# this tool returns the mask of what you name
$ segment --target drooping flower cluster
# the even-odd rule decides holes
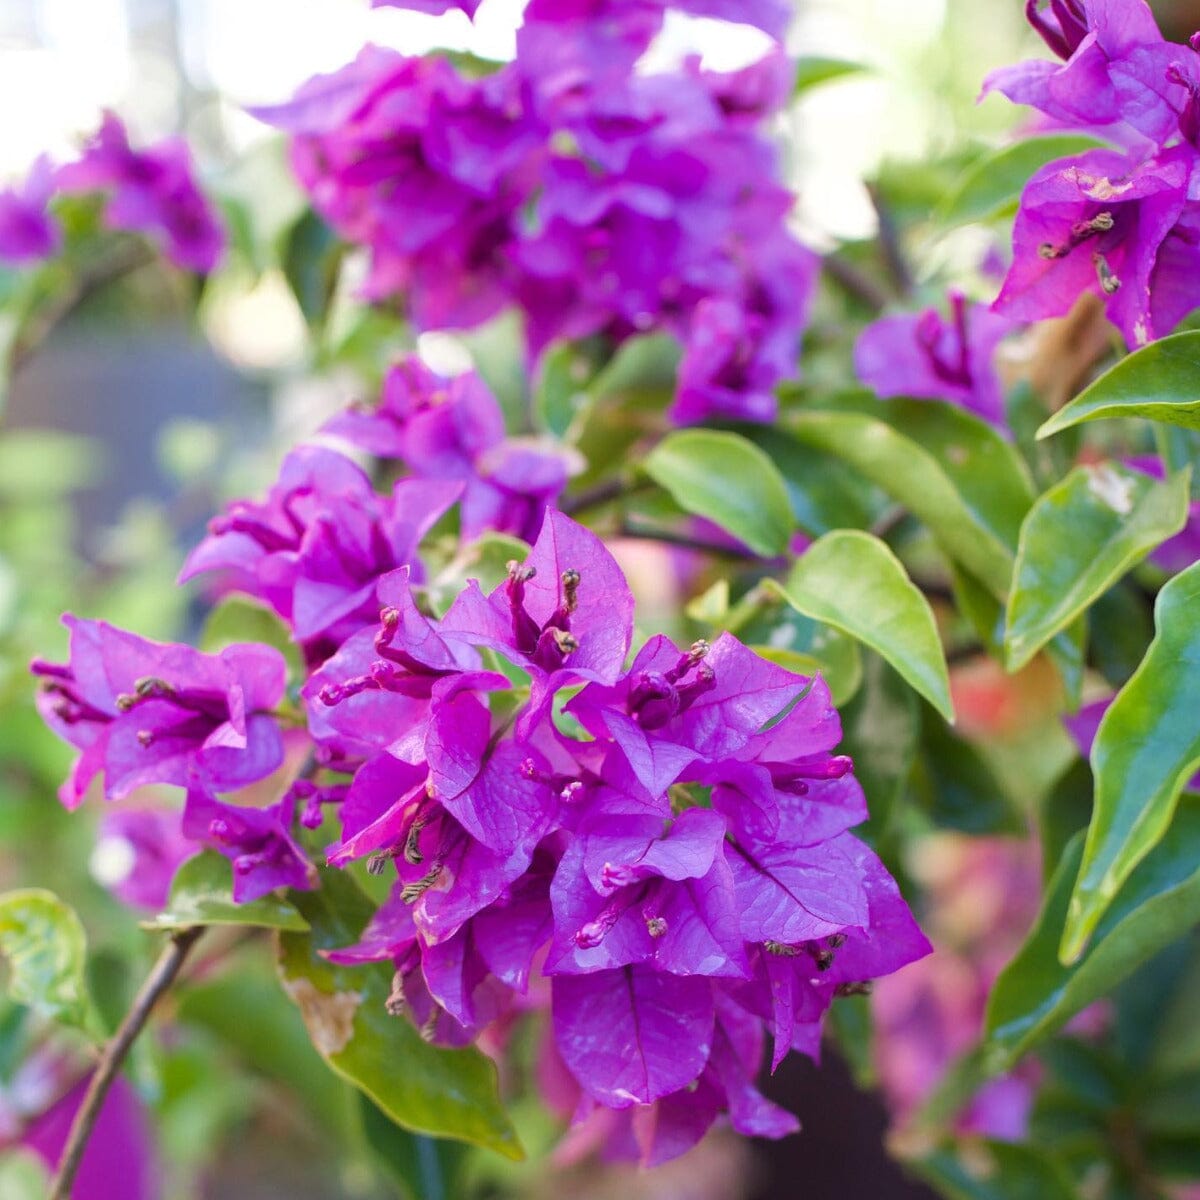
[[[882,397],[906,397],[947,401],[967,409],[998,428],[1007,429],[1003,391],[994,360],[998,345],[1014,328],[1007,318],[967,301],[962,293],[954,290],[949,295],[951,318],[948,323],[934,307],[918,313],[887,316],[867,326],[856,343],[854,357],[857,377]]]
[[[148,234],[173,264],[202,274],[215,269],[226,243],[223,225],[217,213],[196,182],[189,148],[181,138],[169,138],[139,151],[132,148],[121,120],[109,111],[76,160],[55,167],[45,157],[38,159],[22,187],[0,192],[0,261],[19,265],[44,259],[56,252],[61,242],[61,230],[46,206],[57,193],[106,193],[105,220],[111,228]]]
[[[817,261],[786,229],[793,197],[781,183],[776,151],[762,127],[789,97],[791,71],[780,49],[736,74],[713,74],[690,61],[673,74],[640,74],[632,69],[662,22],[664,4],[534,2],[526,12],[515,61],[481,78],[468,79],[442,58],[413,59],[370,45],[347,68],[309,81],[289,103],[257,114],[292,135],[292,164],[318,211],[346,238],[371,252],[366,294],[374,299],[402,295],[419,329],[473,327],[511,305],[523,313],[530,354],[536,359],[553,340],[601,336],[615,343],[650,329],[674,332],[685,344],[673,419],[693,423],[713,414],[765,422],[775,415],[774,385],[794,371]],[[678,7],[742,19],[782,32],[787,5],[689,4]]]
[[[76,805],[98,775],[114,800],[149,782],[185,790],[180,836],[232,859],[236,899],[320,884],[296,826],[316,829],[335,807],[341,835],[326,856],[334,867],[365,859],[370,872],[395,874],[391,892],[354,945],[330,953],[339,962],[390,961],[396,975],[388,1008],[438,1042],[465,1044],[506,1012],[549,1002],[554,1050],[577,1090],[576,1123],[601,1128],[647,1163],[679,1155],[723,1112],[744,1133],[781,1137],[797,1124],[754,1089],[765,1037],[775,1066],[793,1048],[816,1054],[823,1014],[836,997],[923,955],[929,948],[881,861],[849,832],[866,814],[826,686],[760,658],[729,635],[681,649],[655,636],[629,662],[634,602],[619,566],[597,536],[550,508],[529,554],[490,592],[471,580],[440,617],[428,609],[416,547],[433,522],[481,480],[403,480],[382,497],[354,465],[331,450],[304,448],[290,456],[266,501],[232,504],[184,572],[206,571],[274,608],[306,655],[302,730],[286,695],[285,660],[269,646],[237,645],[215,654],[152,643],[98,622],[72,619],[69,664],[35,663],[46,720],[81,753],[63,800]],[[397,438],[406,460],[426,435],[421,420],[455,422],[457,404],[478,402],[478,380],[435,381],[451,393],[440,409],[346,417],[344,429]],[[433,385],[412,362],[400,370],[405,387]],[[477,461],[442,430],[427,443]]]
[[[1031,22],[1061,62],[1033,61],[992,73],[984,87],[1040,110],[1053,124],[1098,133],[1120,148],[1093,150],[1048,164],[1031,179],[1022,196],[1013,234],[1013,261],[995,308],[1015,320],[1028,321],[1065,314],[1085,291],[1101,296],[1109,317],[1133,348],[1167,334],[1200,303],[1200,210],[1194,198],[1200,147],[1200,41],[1186,46],[1164,41],[1145,0],[1056,0],[1043,10],[1034,0],[1026,6]]]

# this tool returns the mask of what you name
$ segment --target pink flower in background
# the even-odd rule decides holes
[[[860,380],[882,397],[907,397],[944,400],[967,409],[1002,430],[1007,428],[1002,387],[994,361],[998,345],[1014,328],[1012,322],[980,305],[969,303],[960,291],[950,293],[950,321],[946,321],[934,307],[915,315],[893,315],[872,323],[862,332],[855,347],[855,369]]]
[[[877,982],[871,1003],[876,1023],[874,1054],[883,1094],[894,1121],[902,1126],[931,1094],[953,1061],[976,1043],[982,1031],[986,1000],[998,974],[1021,943],[1037,912],[1041,891],[1039,853],[1033,841],[940,834],[925,840],[913,870],[928,891],[926,923],[935,953],[905,970]],[[1015,1141],[1023,1137],[1038,1075],[1037,1065],[1026,1063],[982,1089],[957,1119],[961,1130]]]
[[[48,258],[57,251],[61,243],[61,230],[46,208],[54,192],[55,174],[49,159],[43,155],[36,160],[22,184],[0,191],[0,262],[19,266],[26,265]]]

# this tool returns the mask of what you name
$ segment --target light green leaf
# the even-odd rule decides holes
[[[1161,483],[1142,473],[1106,464],[1078,467],[1037,501],[1024,521],[1008,605],[1005,644],[1007,669],[1014,672],[1026,664],[1054,635],[1064,629],[1152,549],[1182,529],[1188,516],[1190,468]]]
[[[229,861],[215,851],[203,851],[181,865],[173,880],[165,910],[143,925],[146,929],[175,930],[201,925],[232,925],[302,931],[308,928],[307,922],[289,901],[271,894],[245,904],[235,904],[232,895],[232,870]]]
[[[785,552],[795,525],[786,485],[774,463],[760,448],[737,434],[695,429],[671,433],[657,445],[644,462],[645,472],[669,493],[683,511],[710,519],[758,553],[769,557]]]
[[[1025,138],[985,155],[970,166],[953,187],[935,214],[938,223],[952,226],[1001,216],[1014,210],[1021,193],[1031,177],[1047,163],[1105,145],[1102,141],[1088,136],[1073,134],[1057,134],[1041,137]]]
[[[1035,496],[1028,475],[1015,449],[983,421],[950,405],[908,400],[878,401],[865,394],[843,397],[838,409],[805,409],[791,417],[791,430],[800,440],[845,460],[905,507],[927,526],[944,553],[965,567],[998,598],[1006,597],[1021,523]]]
[[[820,56],[802,56],[796,61],[795,80],[792,94],[798,97],[823,84],[851,75],[863,73],[868,69],[862,64],[847,60]]]
[[[798,560],[781,592],[790,604],[803,614],[843,630],[884,657],[916,691],[926,698],[948,720],[954,720],[947,669],[933,614],[924,596],[911,582],[902,564],[882,541],[863,531],[834,531],[817,540]]]
[[[1155,341],[1127,356],[1046,421],[1036,434],[1040,440],[1082,422],[1105,419],[1139,417],[1200,430],[1200,330],[1178,334]]]
[[[48,1018],[79,1028],[92,1037],[100,1036],[99,1020],[86,985],[86,935],[77,914],[50,891],[39,889],[26,889],[0,894],[0,951],[9,967],[8,991],[14,1001],[27,1005]]]
[[[1061,951],[1064,962],[1077,960],[1106,909],[1136,866],[1161,839],[1169,826],[1181,790],[1200,763],[1200,563],[1172,579],[1159,593],[1155,608],[1156,635],[1143,662],[1103,716],[1090,759],[1096,781],[1095,809],[1088,832],[1083,862],[1070,905]]]
[[[280,934],[280,974],[283,985],[300,1010],[316,1047],[334,1071],[367,1095],[390,1119],[415,1132],[473,1142],[512,1158],[523,1157],[516,1135],[498,1098],[495,1064],[476,1049],[445,1049],[426,1042],[406,1015],[392,1016],[386,1010],[392,971],[382,964],[347,967],[329,963],[320,952],[355,943],[371,912],[371,904],[350,877],[341,871],[325,871],[319,892],[292,893],[295,904],[312,926],[309,934]]]
[[[985,1033],[989,1067],[996,1073],[1005,1071],[1023,1055],[1098,998],[1105,995],[1143,963],[1200,922],[1200,806],[1190,800],[1182,806],[1168,834],[1136,868],[1096,926],[1092,940],[1076,963],[1064,967],[1057,954],[1059,935],[1067,914],[1072,885],[1082,859],[1083,835],[1078,833],[1068,846],[1047,889],[1041,912],[1022,947],[998,978],[988,1002]]]

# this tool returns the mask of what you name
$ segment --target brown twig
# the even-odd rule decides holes
[[[577,494],[564,497],[558,506],[564,514],[572,516],[589,509],[595,508],[619,499],[631,489],[627,480],[620,478],[614,478],[585,489]]]
[[[888,294],[871,276],[837,253],[828,253],[822,260],[824,272],[846,292],[860,301],[874,312],[881,312],[888,303]]]
[[[716,543],[666,530],[640,528],[625,522],[618,528],[618,536],[630,539],[654,541],[664,544],[703,553],[750,562],[763,562],[765,557],[743,548]]]
[[[54,1178],[47,1194],[47,1200],[68,1200],[85,1151],[107,1094],[130,1049],[144,1027],[154,1006],[175,980],[191,949],[203,932],[202,925],[184,929],[174,934],[164,948],[116,1033],[103,1051],[96,1070],[92,1077],[80,1108],[76,1114]]]
[[[868,194],[877,217],[879,246],[887,269],[898,292],[907,298],[913,291],[913,280],[901,244],[899,232],[893,216],[878,186],[867,184]]]

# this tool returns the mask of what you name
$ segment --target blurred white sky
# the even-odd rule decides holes
[[[223,140],[240,148],[267,132],[239,110],[241,105],[281,100],[311,74],[335,68],[350,59],[366,40],[389,44],[412,54],[440,45],[500,58],[511,56],[522,0],[485,0],[473,26],[461,12],[439,17],[368,7],[367,0],[0,0],[0,175],[0,181],[19,175],[42,150],[65,157],[79,135],[94,127],[101,107],[117,107],[141,137],[158,136],[183,124],[193,133],[218,126]],[[965,121],[979,129],[1001,127],[1012,118],[993,100],[979,113],[970,112],[968,98],[987,68],[1012,59],[1022,48],[1019,0],[800,0],[791,46],[797,54],[820,54],[866,62],[876,70],[817,90],[797,111],[789,150],[801,189],[801,216],[808,229],[842,238],[870,234],[874,218],[860,181],[886,157],[908,158],[951,138]],[[673,17],[653,58],[659,64],[697,50],[716,68],[734,68],[762,53],[766,40],[752,29]]]

